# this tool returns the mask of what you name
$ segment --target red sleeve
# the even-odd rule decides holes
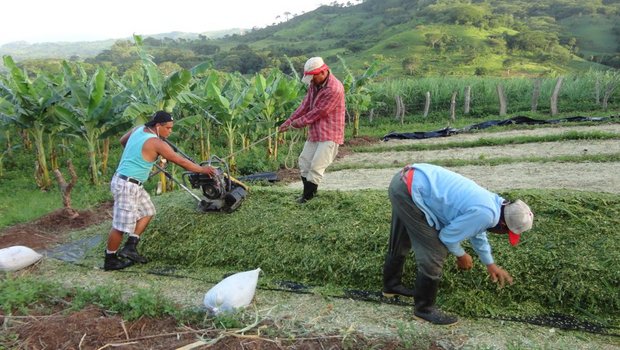
[[[307,93],[303,100],[301,104],[293,113],[288,119],[285,123],[291,124],[294,120],[298,119],[305,114],[308,109],[309,105],[310,105],[309,100],[310,93]]]
[[[327,87],[320,91],[316,98],[316,102],[313,109],[304,114],[302,114],[291,123],[292,126],[296,128],[300,128],[314,123],[320,119],[328,116],[328,111],[332,111],[336,109],[342,99],[342,94],[335,89],[331,89]]]

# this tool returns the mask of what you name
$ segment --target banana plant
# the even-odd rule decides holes
[[[32,81],[26,72],[17,67],[13,59],[9,56],[3,56],[3,62],[8,71],[6,78],[0,84],[0,100],[0,117],[4,120],[27,132],[34,141],[36,156],[36,164],[35,181],[42,190],[48,190],[52,185],[52,180],[50,176],[46,156],[46,150],[44,144],[44,137],[49,131],[49,127],[55,123],[53,109],[62,99],[61,89],[56,82],[51,81],[46,75],[38,74]]]
[[[147,121],[149,116],[157,110],[164,110],[169,113],[172,113],[177,103],[194,104],[201,99],[191,92],[189,88],[193,76],[200,74],[210,67],[210,64],[206,62],[198,65],[190,70],[184,69],[177,71],[169,76],[165,77],[157,65],[153,62],[152,57],[144,50],[142,37],[134,34],[134,39],[142,65],[142,72],[144,74],[140,77],[132,76],[126,78],[126,81],[132,81],[126,90],[131,90],[133,93],[131,102],[124,113],[125,116],[134,120],[137,125]]]
[[[261,74],[256,74],[254,80],[255,92],[256,90],[253,106],[251,113],[257,116],[259,124],[267,129],[267,154],[270,159],[277,159],[277,142],[273,142],[272,136],[277,127],[277,122],[285,117],[292,112],[294,107],[298,102],[302,86],[297,80],[289,79],[282,73],[278,70],[273,70],[266,78]]]
[[[82,138],[86,142],[89,162],[89,172],[91,184],[99,185],[99,166],[97,158],[97,150],[98,142],[102,134],[111,129],[120,121],[116,116],[115,104],[122,102],[114,98],[106,88],[106,72],[99,67],[90,79],[80,64],[76,66],[77,73],[74,73],[70,65],[66,61],[62,64],[67,87],[70,93],[66,99],[54,109],[66,132]]]
[[[352,112],[354,116],[353,137],[359,136],[359,120],[360,114],[368,110],[371,103],[371,95],[366,86],[369,83],[377,76],[387,71],[388,67],[386,66],[381,66],[380,62],[376,60],[367,68],[365,72],[357,76],[353,74],[347,66],[345,61],[342,57],[338,55],[338,58],[343,66],[345,73],[345,77],[342,82],[345,90],[346,105]]]
[[[132,85],[125,89],[132,91],[131,100],[128,106],[123,113],[123,117],[133,120],[135,125],[144,124],[155,111],[162,110],[172,113],[177,103],[190,104],[199,102],[200,98],[191,92],[189,88],[193,76],[205,71],[210,65],[209,63],[200,64],[190,70],[184,69],[175,72],[166,78],[157,65],[153,62],[152,57],[144,50],[142,37],[134,34],[134,40],[141,60],[143,76],[139,77],[134,76],[126,77],[125,81]],[[161,172],[160,177],[160,181],[164,190],[167,188],[165,175]]]
[[[213,72],[206,81],[206,98],[214,115],[222,124],[223,130],[226,137],[229,154],[227,158],[231,169],[235,171],[235,138],[237,130],[240,126],[240,122],[241,116],[245,113],[252,102],[255,90],[254,86],[246,79],[239,75],[230,75],[220,90],[217,77]]]
[[[0,179],[4,174],[4,161],[5,157],[13,155],[13,152],[22,146],[18,144],[12,144],[10,134],[8,131],[0,134]],[[3,127],[2,123],[0,123],[0,127]]]
[[[211,157],[211,142],[210,138],[212,129],[214,123],[219,124],[219,121],[211,114],[200,105],[195,104],[187,116],[175,123],[175,127],[179,126],[184,134],[183,140],[199,140],[199,146],[200,160],[205,161]]]

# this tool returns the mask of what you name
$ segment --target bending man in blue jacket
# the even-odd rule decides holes
[[[457,318],[443,312],[435,307],[435,301],[444,264],[449,252],[457,257],[457,267],[462,270],[469,270],[474,265],[471,256],[465,252],[460,243],[468,239],[481,261],[485,265],[492,280],[503,287],[505,283],[512,284],[513,280],[509,273],[495,264],[487,238],[486,231],[501,234],[507,234],[512,245],[517,245],[521,233],[531,229],[533,222],[533,215],[529,207],[521,200],[510,202],[478,185],[474,181],[441,167],[429,164],[413,164],[406,167],[394,176],[389,187],[389,195],[392,206],[392,216],[390,240],[383,272],[383,295],[388,296],[401,295],[414,297],[414,316],[436,324],[452,324],[457,322]],[[417,271],[414,290],[406,288],[401,281],[405,259],[411,249],[416,259]]]

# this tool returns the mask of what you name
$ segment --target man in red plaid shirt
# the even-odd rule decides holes
[[[334,160],[338,152],[338,146],[344,143],[345,112],[345,98],[343,85],[332,73],[321,57],[312,57],[305,63],[302,81],[309,85],[307,93],[302,103],[297,109],[279,128],[280,133],[293,128],[302,128],[309,125],[308,138],[298,160],[302,181],[304,185],[303,195],[296,201],[303,203],[313,198],[322,179],[326,169]]]

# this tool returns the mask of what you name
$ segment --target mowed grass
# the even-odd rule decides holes
[[[247,270],[260,267],[264,272],[263,284],[273,285],[280,281],[292,281],[334,294],[344,294],[346,290],[381,291],[381,270],[389,236],[390,208],[386,190],[369,190],[349,192],[323,191],[317,199],[302,206],[295,203],[297,193],[277,187],[254,186],[249,196],[240,209],[230,214],[205,214],[196,212],[194,200],[180,191],[156,198],[159,212],[143,240],[142,251],[152,262],[148,269],[172,271],[186,269],[202,275]],[[473,271],[466,272],[457,271],[453,257],[447,261],[438,302],[448,310],[462,316],[477,317],[485,316],[506,317],[544,315],[559,313],[611,326],[620,326],[620,297],[617,292],[620,275],[620,244],[616,237],[616,229],[620,223],[620,196],[610,194],[531,189],[501,193],[508,199],[522,198],[531,206],[536,216],[535,226],[516,247],[510,246],[505,236],[489,234],[496,261],[515,277],[515,285],[501,289],[489,281],[484,266],[477,261]],[[410,258],[406,266],[405,283],[412,285],[416,265]],[[465,243],[466,251],[475,256],[469,245]],[[94,254],[93,259],[100,260],[100,254]]]

